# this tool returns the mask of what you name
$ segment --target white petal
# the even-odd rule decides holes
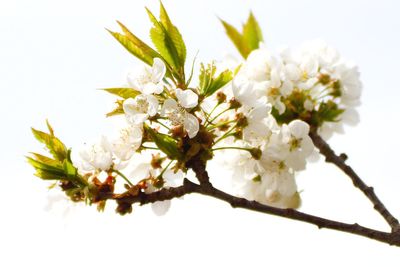
[[[274,106],[278,111],[278,112],[280,115],[284,113],[286,109],[286,107],[284,103],[280,101],[282,100],[278,99],[274,104]]]
[[[256,107],[250,112],[249,116],[252,120],[259,121],[267,117],[271,109],[271,106],[269,105],[261,105]]]
[[[183,107],[186,108],[192,108],[197,106],[198,102],[198,95],[191,90],[190,89],[184,90],[177,88],[176,91],[176,95],[178,99],[179,104]]]
[[[165,100],[161,111],[161,115],[164,116],[165,116],[166,113],[169,113],[177,109],[178,107],[178,106],[177,102],[173,99],[170,98]]]
[[[126,120],[127,120],[129,124],[138,125],[142,124],[142,123],[148,119],[149,115],[145,113],[134,113],[136,114],[128,115],[126,116]]]
[[[166,72],[166,67],[164,62],[159,58],[154,58],[153,62],[152,71],[152,82],[156,84],[160,82],[163,79]]]
[[[285,73],[287,78],[292,81],[297,81],[299,80],[301,76],[301,72],[299,68],[294,64],[287,64],[285,67]]]
[[[149,105],[148,108],[148,112],[149,116],[153,116],[157,114],[158,110],[159,103],[156,97],[152,95],[147,95],[147,101]]]
[[[163,85],[161,84],[157,84],[150,82],[143,85],[142,90],[143,94],[149,95],[152,94],[157,94],[161,93],[163,89]]]
[[[192,138],[196,136],[199,130],[199,122],[197,118],[193,115],[189,113],[187,113],[185,117],[184,123],[184,127],[188,134],[189,138]]]
[[[183,180],[184,175],[181,169],[176,172],[173,171],[175,170],[167,169],[163,174],[163,179],[164,179],[167,186],[175,187],[181,185]]]
[[[123,103],[123,107],[124,113],[129,114],[127,115],[132,115],[136,113],[135,108],[136,102],[133,98],[130,98],[126,99]]]
[[[302,155],[305,157],[307,157],[311,155],[314,150],[315,149],[314,144],[312,140],[309,136],[304,136],[301,142]]]
[[[165,215],[168,211],[171,205],[171,201],[170,200],[167,200],[163,201],[159,201],[152,203],[151,207],[153,212],[158,216],[161,216]]]
[[[280,91],[283,96],[287,96],[292,93],[293,89],[293,83],[289,81],[284,81],[280,89]]]
[[[291,122],[290,122],[288,126],[291,134],[296,138],[302,138],[308,135],[310,129],[308,124],[303,121],[299,120],[295,120]]]

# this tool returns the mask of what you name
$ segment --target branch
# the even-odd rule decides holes
[[[351,167],[345,163],[347,157],[342,155],[337,156],[327,143],[315,131],[311,131],[310,134],[315,146],[319,149],[320,153],[325,156],[326,162],[334,164],[350,177],[355,187],[362,191],[367,198],[373,203],[375,211],[376,209],[390,226],[393,232],[400,232],[400,225],[398,220],[389,212],[385,206],[380,200],[375,193],[373,187],[367,186],[363,181]]]
[[[127,193],[119,195],[105,195],[103,199],[115,199],[121,208],[130,211],[132,204],[137,203],[141,205],[177,198],[192,193],[196,193],[212,197],[228,203],[234,208],[241,208],[278,216],[315,225],[319,228],[325,228],[362,236],[388,244],[400,247],[400,234],[398,221],[390,214],[374,193],[372,189],[364,184],[364,183],[349,166],[344,163],[344,157],[337,156],[321,137],[314,133],[309,134],[320,151],[325,156],[328,162],[332,162],[344,171],[352,179],[355,186],[361,190],[374,204],[374,206],[392,227],[392,232],[385,232],[365,227],[356,223],[350,224],[332,220],[312,215],[292,209],[286,209],[278,208],[262,204],[258,202],[249,200],[231,195],[216,188],[210,183],[210,179],[206,170],[206,166],[203,161],[195,157],[187,163],[187,167],[193,169],[200,184],[194,183],[185,178],[182,186],[171,188],[165,188],[155,192],[148,194],[141,192],[134,196]]]
[[[181,186],[173,188],[166,188],[159,191],[147,194],[141,193],[136,196],[129,196],[127,195],[116,199],[119,205],[131,205],[135,203],[143,205],[160,201],[168,200],[186,195],[192,193],[196,193],[216,198],[228,203],[235,208],[242,208],[282,217],[298,221],[300,221],[316,225],[319,229],[324,228],[336,230],[366,237],[392,245],[400,246],[400,233],[396,232],[389,233],[364,227],[355,223],[356,224],[349,224],[328,219],[308,214],[292,209],[283,209],[265,205],[255,201],[251,201],[244,198],[237,197],[226,193],[214,187],[210,184],[199,185],[192,182],[187,179],[184,179],[184,184]],[[207,172],[203,173],[208,177]]]

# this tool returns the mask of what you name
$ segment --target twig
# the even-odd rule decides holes
[[[315,145],[319,148],[321,153],[325,156],[327,161],[335,164],[347,174],[353,181],[354,185],[362,191],[374,204],[375,209],[385,218],[392,228],[392,232],[385,232],[365,227],[356,223],[350,224],[320,217],[301,212],[293,209],[285,209],[273,207],[228,194],[214,187],[210,182],[205,163],[199,157],[194,157],[185,164],[194,171],[200,184],[194,183],[185,178],[182,186],[171,188],[165,188],[155,192],[147,194],[141,191],[136,195],[125,194],[119,195],[109,194],[103,198],[115,199],[119,205],[131,207],[135,203],[142,205],[171,199],[181,197],[187,194],[196,193],[212,197],[228,203],[235,208],[242,208],[250,210],[278,216],[315,225],[319,228],[325,228],[357,235],[400,247],[400,231],[398,231],[399,225],[397,219],[392,216],[375,194],[372,189],[365,184],[349,166],[344,163],[346,157],[342,156],[337,156],[325,141],[317,134],[313,132],[310,135],[313,140]]]
[[[136,196],[127,196],[123,198],[117,199],[118,203],[122,203],[130,205],[137,203],[141,205],[177,198],[192,193],[196,193],[209,196],[226,202],[235,208],[242,208],[255,211],[313,224],[320,228],[324,228],[336,230],[366,237],[392,245],[400,246],[400,234],[395,232],[388,233],[377,230],[364,227],[358,224],[349,224],[323,218],[305,213],[292,209],[283,209],[265,205],[255,201],[250,201],[243,198],[233,196],[215,188],[210,184],[199,185],[185,179],[183,185],[179,187],[162,189],[162,190],[148,194],[142,193]],[[208,176],[206,171],[203,175]]]
[[[363,181],[351,167],[344,162],[348,158],[343,154],[338,156],[325,141],[322,137],[318,135],[315,131],[311,131],[310,136],[313,141],[314,145],[318,148],[321,154],[325,156],[326,162],[334,164],[350,177],[355,187],[362,191],[365,195],[372,203],[375,210],[377,210],[390,226],[393,232],[400,232],[400,225],[398,220],[389,212],[385,206],[380,200],[375,193],[373,187],[367,186]]]

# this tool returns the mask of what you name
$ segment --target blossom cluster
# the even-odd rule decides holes
[[[234,79],[231,86],[232,94],[241,105],[239,111],[246,120],[246,125],[243,129],[243,137],[240,141],[241,146],[259,147],[262,152],[260,158],[256,159],[243,152],[237,154],[235,158],[227,161],[233,163],[233,170],[236,186],[242,196],[264,203],[281,207],[297,207],[299,203],[299,196],[294,178],[296,172],[304,170],[306,165],[306,159],[312,154],[314,149],[312,141],[308,135],[310,130],[310,125],[315,128],[327,138],[335,131],[341,130],[344,123],[356,123],[359,118],[354,108],[360,103],[361,83],[359,79],[359,73],[356,67],[342,58],[336,50],[319,40],[306,43],[297,49],[284,48],[276,54],[264,47],[258,49],[251,52]]]
[[[301,202],[295,179],[296,174],[306,168],[307,160],[314,152],[314,145],[309,135],[311,131],[319,132],[327,137],[342,127],[343,123],[356,123],[358,118],[355,108],[360,103],[361,85],[357,68],[339,55],[337,51],[320,41],[309,42],[297,49],[284,48],[275,54],[263,44],[258,26],[252,14],[246,26],[252,36],[236,34],[230,35],[244,59],[233,64],[227,62],[200,64],[200,74],[197,84],[192,81],[193,68],[189,79],[185,74],[186,47],[178,30],[172,23],[161,4],[160,21],[149,11],[150,18],[154,25],[150,32],[157,52],[143,42],[120,23],[124,34],[109,31],[126,49],[145,63],[127,75],[126,86],[104,90],[118,97],[117,106],[108,116],[124,116],[124,125],[116,137],[101,136],[99,143],[87,144],[84,149],[73,155],[56,136],[48,123],[49,134],[33,129],[35,137],[46,145],[53,158],[34,153],[28,160],[37,171],[37,176],[47,180],[58,180],[61,188],[74,201],[85,201],[96,204],[102,209],[109,198],[118,202],[117,212],[123,215],[132,211],[131,203],[121,201],[167,188],[181,185],[190,170],[198,162],[204,167],[208,161],[223,159],[233,172],[232,181],[237,195],[269,205],[285,208],[298,208]],[[159,215],[169,208],[169,201],[155,202],[153,208]],[[117,180],[123,182],[124,192],[116,193]],[[228,34],[233,30],[227,23],[223,22]]]

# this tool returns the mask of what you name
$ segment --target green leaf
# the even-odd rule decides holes
[[[107,113],[106,116],[106,117],[110,117],[124,114],[124,112],[122,106],[119,106],[117,107],[113,110],[112,111]]]
[[[250,53],[249,49],[245,44],[244,46],[243,38],[242,34],[234,27],[225,21],[221,19],[220,19],[225,29],[226,33],[237,49],[242,56],[243,58],[247,58],[248,54]]]
[[[50,153],[54,156],[56,160],[62,161],[66,158],[68,153],[67,149],[63,143],[56,137],[55,138],[54,133],[50,125],[48,124],[51,134],[48,134],[41,131],[39,131],[33,128],[31,128],[34,135],[37,140],[45,144]]]
[[[124,99],[131,98],[135,98],[136,96],[141,94],[140,92],[134,89],[130,88],[107,88],[105,89],[100,89],[112,94],[113,94],[120,97]]]
[[[150,31],[150,35],[151,39],[157,50],[165,60],[167,64],[171,66],[173,75],[181,82],[184,83],[185,79],[184,71],[184,67],[186,58],[186,47],[179,31],[172,23],[163,5],[160,3],[160,21],[156,18],[150,10],[146,8],[148,15],[153,25]]]
[[[36,169],[36,173],[34,175],[44,180],[61,180],[62,178],[62,176],[48,172],[44,170],[40,169]]]
[[[182,36],[176,26],[173,25],[163,4],[160,1],[160,20],[164,27],[167,31],[171,38],[177,51],[181,66],[184,66],[186,58],[186,47],[184,42]]]
[[[237,49],[244,58],[245,58],[254,50],[259,48],[259,44],[263,39],[262,33],[258,23],[255,18],[252,12],[250,12],[249,16],[246,22],[242,28],[242,33],[233,26],[225,21],[220,19],[225,29],[226,33]]]
[[[52,176],[53,177],[59,177],[56,179],[59,179],[64,176],[64,172],[62,168],[63,167],[58,167],[48,164],[41,162],[30,157],[26,157],[28,161],[29,164],[35,168],[35,170],[39,171],[40,173],[44,173]]]
[[[62,168],[62,164],[61,166],[60,161],[53,159],[43,155],[31,152],[31,153],[35,160],[48,165],[58,168]]]
[[[263,38],[261,30],[258,23],[255,18],[252,12],[250,12],[248,19],[246,23],[243,27],[243,39],[245,43],[246,43],[250,51],[254,50],[259,48],[259,44],[263,41]]]
[[[118,22],[125,34],[126,35],[106,29],[109,33],[123,46],[132,54],[136,57],[149,65],[153,65],[153,58],[157,57],[161,58],[160,54],[158,53],[138,38],[129,31],[122,23]]]
[[[178,148],[177,142],[175,139],[168,135],[156,132],[155,130],[148,126],[149,125],[144,124],[144,128],[159,149],[163,152],[171,159],[181,159],[182,155],[179,149]]]
[[[64,172],[68,178],[74,178],[78,175],[77,168],[75,168],[71,162],[67,160],[64,160],[63,165]]]
[[[208,64],[207,68],[206,69],[203,63],[201,66],[199,80],[200,87],[199,87],[201,95],[206,97],[211,95],[215,93],[217,90],[221,88],[233,79],[233,75],[232,71],[228,70],[226,70],[222,72],[216,77],[215,78],[216,68],[214,63]]]

